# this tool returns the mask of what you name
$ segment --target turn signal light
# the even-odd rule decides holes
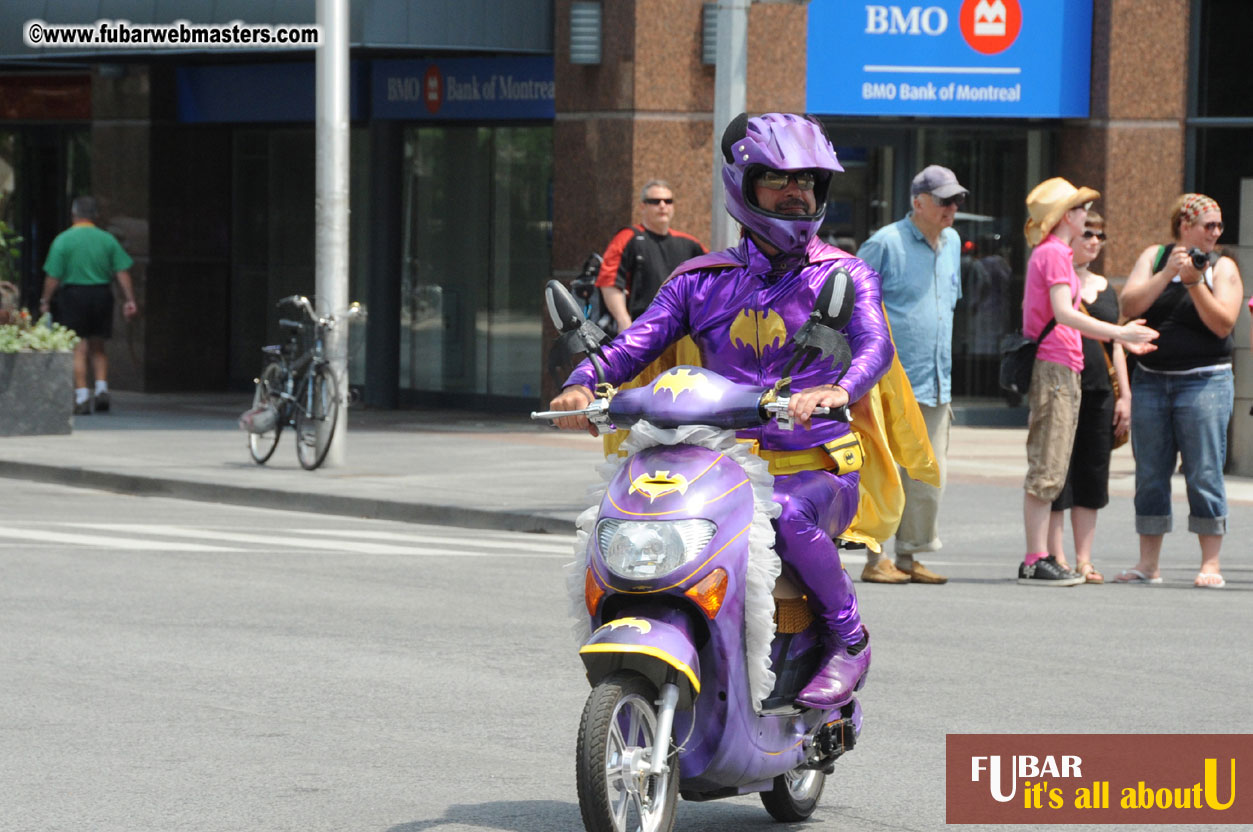
[[[721,568],[717,568],[684,594],[690,597],[702,609],[711,620],[716,617],[723,603],[727,590],[728,576],[725,570]]]
[[[595,616],[600,604],[606,593],[595,580],[593,571],[590,567],[586,570],[584,594],[585,598],[585,603],[589,616]]]

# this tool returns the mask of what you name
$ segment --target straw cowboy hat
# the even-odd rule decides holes
[[[1025,234],[1030,245],[1035,246],[1051,231],[1069,210],[1097,199],[1101,193],[1088,187],[1077,188],[1064,178],[1056,177],[1042,182],[1033,189],[1027,197],[1026,203],[1030,217],[1025,225]]]

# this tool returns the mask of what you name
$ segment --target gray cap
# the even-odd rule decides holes
[[[959,183],[954,173],[950,169],[937,165],[930,165],[917,174],[911,183],[911,196],[927,193],[941,199],[950,197],[960,194],[966,194],[970,192]]]

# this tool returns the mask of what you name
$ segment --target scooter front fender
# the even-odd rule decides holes
[[[632,670],[646,677],[660,690],[671,670],[676,671],[679,694],[678,708],[689,708],[700,691],[700,673],[698,653],[688,620],[682,613],[669,609],[661,609],[609,621],[595,631],[579,651],[587,671],[589,683],[594,685],[610,674],[621,669]]]

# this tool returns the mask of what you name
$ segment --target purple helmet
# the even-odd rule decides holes
[[[797,254],[803,251],[817,231],[825,214],[826,200],[832,174],[844,171],[822,125],[811,117],[780,113],[770,113],[752,118],[742,113],[728,125],[721,140],[725,164],[722,172],[725,189],[726,209],[739,223],[785,253]],[[783,214],[764,211],[757,205],[753,187],[754,174],[765,168],[786,171],[815,170],[818,174],[814,189],[817,211],[810,215]]]

